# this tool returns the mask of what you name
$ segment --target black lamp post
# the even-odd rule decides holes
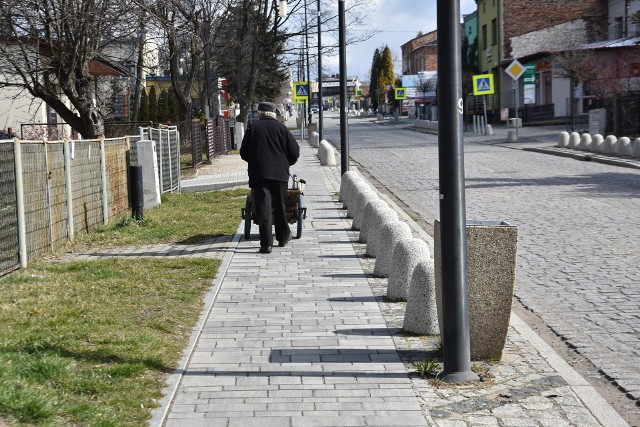
[[[317,0],[317,15],[318,37],[318,105],[319,109],[318,116],[318,132],[320,142],[323,138],[323,102],[322,79],[322,62],[321,39],[321,19],[320,0]]]
[[[459,0],[437,0],[437,11],[438,45],[437,44],[440,124],[438,139],[439,153],[441,248],[443,325],[442,331],[444,371],[439,375],[442,380],[451,383],[478,379],[477,375],[470,370],[470,335],[469,330],[466,237],[466,221],[463,138],[463,107],[461,78],[460,9]]]
[[[349,169],[349,150],[347,122],[348,118],[347,113],[348,108],[347,89],[346,49],[346,37],[345,14],[345,0],[338,0],[339,10],[339,62],[340,84],[340,127],[341,149],[341,174],[346,173]]]

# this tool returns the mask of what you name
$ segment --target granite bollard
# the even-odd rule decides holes
[[[592,143],[592,139],[591,135],[587,133],[583,133],[580,138],[580,142],[576,148],[583,151],[588,151]]]
[[[343,202],[343,208],[348,208],[349,200],[353,194],[354,188],[354,181],[358,180],[362,180],[356,172],[351,170],[344,173],[341,177],[341,182],[340,187],[339,196],[338,200]]]
[[[374,210],[372,215],[371,224],[368,228],[366,255],[372,257],[376,257],[379,251],[380,241],[379,243],[380,232],[383,226],[387,223],[398,220],[398,216],[396,212],[389,207],[386,208]]]
[[[357,205],[357,200],[360,195],[365,192],[373,191],[369,184],[363,179],[359,179],[352,182],[352,187],[348,194],[347,218],[354,218]]]
[[[319,133],[314,131],[315,132],[311,132],[309,141],[311,146],[315,148],[318,148],[319,146]]]
[[[597,153],[601,153],[603,152],[604,144],[604,138],[601,134],[597,134],[593,136],[590,151]]]
[[[605,154],[616,154],[616,149],[617,137],[613,135],[609,135],[605,138],[603,146],[603,151],[601,151]]]
[[[417,264],[411,277],[407,298],[407,302],[402,329],[406,332],[414,334],[425,335],[437,335],[440,333],[439,329],[435,285],[435,273],[433,260],[422,261]]]
[[[407,293],[412,274],[417,264],[422,261],[427,261],[431,260],[429,246],[423,241],[417,238],[402,240],[397,243],[393,251],[387,290],[387,297],[393,301],[407,301]]]
[[[330,143],[323,139],[320,143],[318,150],[318,157],[322,166],[332,166],[336,165],[335,154],[334,148]]]
[[[365,208],[368,202],[374,200],[378,199],[378,196],[372,189],[368,188],[363,191],[357,196],[355,204],[353,210],[349,209],[347,214],[349,217],[349,212],[351,212],[353,217],[352,226],[352,230],[360,230],[362,225],[362,220]]]
[[[565,148],[568,146],[569,142],[569,133],[565,131],[561,131],[559,135],[559,140],[557,146],[557,147],[561,148]]]
[[[576,149],[580,142],[580,134],[576,132],[571,132],[569,136],[569,139],[568,148],[572,149]]]
[[[383,199],[378,198],[368,201],[364,207],[360,230],[358,241],[361,243],[367,243],[370,230],[373,221],[373,217],[376,209],[383,207],[389,208],[387,204]]]
[[[636,138],[633,142],[632,153],[632,157],[636,158],[640,158],[640,138]]]
[[[380,233],[378,237],[376,260],[373,273],[374,277],[388,277],[391,265],[391,259],[393,251],[398,241],[412,238],[412,233],[410,228],[406,223],[399,221],[392,221],[382,226]]]
[[[629,137],[622,137],[620,138],[619,138],[616,144],[616,154],[619,156],[632,156],[633,152],[633,147],[632,149],[631,141]]]

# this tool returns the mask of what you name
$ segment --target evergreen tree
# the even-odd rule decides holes
[[[380,95],[378,80],[380,65],[382,56],[379,48],[376,48],[372,60],[370,80],[369,95],[372,101],[372,105],[374,109],[377,109],[378,107]]]
[[[169,111],[168,98],[168,94],[166,90],[162,89],[158,98],[158,108],[157,119],[159,123],[166,123],[170,118]]]
[[[149,105],[149,111],[148,120],[154,122],[158,122],[158,100],[156,92],[155,86],[152,86],[150,90],[148,103]]]
[[[148,121],[149,119],[149,100],[145,89],[144,87],[141,91],[140,98],[140,105],[137,120],[142,121]]]
[[[386,91],[388,86],[393,87],[395,83],[395,76],[392,56],[389,48],[386,44],[382,53],[380,65],[380,69],[378,81],[378,85],[382,92]],[[393,97],[390,98],[392,101]]]
[[[177,123],[181,121],[180,109],[177,97],[173,89],[168,91],[167,103],[168,107],[167,109],[168,113],[168,117],[173,123]]]

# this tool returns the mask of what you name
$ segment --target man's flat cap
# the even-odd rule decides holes
[[[273,103],[269,102],[260,102],[258,106],[258,111],[269,112],[274,112],[275,114],[277,106]]]

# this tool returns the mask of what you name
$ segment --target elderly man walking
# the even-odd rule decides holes
[[[256,212],[260,236],[260,253],[271,253],[273,244],[272,224],[275,220],[275,234],[279,246],[284,247],[292,237],[287,218],[285,204],[285,200],[289,178],[289,167],[295,163],[299,157],[299,147],[297,142],[285,125],[277,120],[275,104],[268,102],[261,102],[258,106],[259,120],[248,127],[243,139],[240,151],[241,158],[248,163],[249,186],[253,189]]]

